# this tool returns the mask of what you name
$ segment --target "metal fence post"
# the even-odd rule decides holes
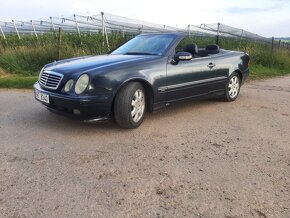
[[[105,26],[105,34],[106,40],[108,51],[110,50],[108,37],[107,30]]]
[[[35,35],[37,40],[38,40],[38,36],[34,25],[32,20],[31,19],[31,24]]]
[[[59,32],[58,37],[58,60],[60,60],[61,56],[61,50],[62,36],[62,29],[60,26],[59,29],[58,34]]]
[[[105,40],[106,39],[107,46],[108,50],[110,50],[109,45],[108,36],[105,24],[104,16],[104,12],[101,12],[102,22],[102,29],[103,43],[103,47],[105,44]],[[105,38],[104,40],[104,36]]]
[[[50,18],[51,24],[51,28],[53,31],[54,33],[55,31],[55,27],[51,16]]]
[[[0,24],[0,27],[1,33],[5,41],[6,41],[6,37]]]
[[[102,45],[104,46],[105,43],[104,38],[105,30],[104,17],[104,12],[101,12],[102,24],[102,34],[103,40]]]
[[[188,37],[190,37],[190,24],[188,24]]]
[[[241,33],[240,40],[240,47],[242,42],[244,32],[243,28]]]
[[[274,48],[274,37],[272,37],[272,48],[271,48],[273,52]]]
[[[74,13],[73,17],[74,15],[74,19],[76,26],[77,32],[80,38],[80,32],[78,24],[76,19],[76,15]]]
[[[12,22],[14,26],[16,32],[19,39],[20,41],[21,37],[20,36],[17,28],[14,20],[12,20]]]
[[[217,30],[216,43],[218,46],[219,44],[220,30],[220,23],[218,23]]]
[[[104,20],[104,12],[101,12],[102,24],[102,36],[104,36],[105,29]]]

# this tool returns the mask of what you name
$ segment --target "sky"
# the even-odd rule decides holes
[[[96,15],[103,11],[103,12],[130,18],[159,24],[182,28],[186,28],[188,24],[199,25],[203,23],[208,24],[220,22],[220,23],[239,28],[266,37],[290,37],[290,0],[197,0],[176,0],[117,0],[25,0],[3,0],[0,4],[0,20],[4,21],[19,20],[47,20],[50,16],[55,17],[68,17],[73,14],[88,15]]]

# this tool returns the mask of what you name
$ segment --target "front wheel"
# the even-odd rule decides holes
[[[233,101],[238,97],[240,90],[240,88],[241,84],[239,75],[236,73],[234,73],[230,76],[225,88],[225,93],[223,97],[223,100],[228,102]]]
[[[137,128],[142,122],[144,118],[146,106],[144,87],[139,83],[137,82],[133,82],[126,85],[127,86],[121,88],[121,89],[117,94],[115,101],[114,108],[114,113],[115,119],[118,125],[125,128]]]

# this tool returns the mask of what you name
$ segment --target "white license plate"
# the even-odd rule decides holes
[[[35,90],[35,97],[39,100],[45,103],[49,104],[49,95],[44,93],[42,93],[37,90]]]

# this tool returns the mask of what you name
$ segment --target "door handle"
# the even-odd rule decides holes
[[[210,69],[211,68],[215,67],[215,63],[214,65],[212,62],[207,65]]]

